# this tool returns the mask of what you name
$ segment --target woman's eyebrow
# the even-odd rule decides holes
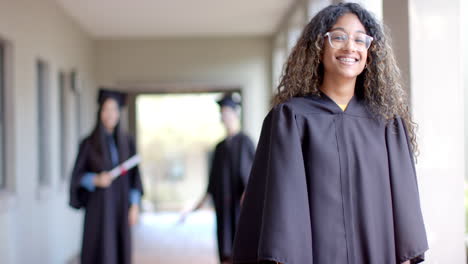
[[[335,27],[337,28],[333,28],[329,31],[341,30],[340,31],[346,32],[344,28],[340,27]]]
[[[344,28],[340,27],[336,27],[329,30],[331,31],[335,31],[337,30],[342,31],[346,33],[347,32]],[[367,34],[366,32],[361,30],[358,30],[354,32],[360,33]]]

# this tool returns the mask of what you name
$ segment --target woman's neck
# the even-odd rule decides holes
[[[104,127],[104,129],[106,133],[106,134],[111,135],[113,135],[115,128],[108,128]]]
[[[324,80],[320,88],[320,90],[333,100],[336,104],[348,104],[354,94],[355,90],[356,78],[352,79],[327,78],[327,76],[324,76]]]

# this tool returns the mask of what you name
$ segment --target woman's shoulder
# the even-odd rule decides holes
[[[135,146],[136,143],[135,138],[132,134],[125,131],[122,131],[120,132],[123,139],[131,145],[129,146]]]
[[[278,122],[282,122],[295,119],[298,115],[302,115],[308,113],[306,112],[314,111],[314,107],[310,105],[309,99],[302,97],[295,97],[287,100],[287,101],[274,105],[270,110],[266,116],[264,120],[264,124],[268,125],[275,124]]]
[[[91,144],[91,142],[92,134],[88,134],[90,135],[86,135],[85,137],[81,138],[80,142],[80,146],[85,146]]]
[[[252,141],[250,137],[245,132],[241,131],[235,136],[244,142],[247,141]]]
[[[276,105],[272,108],[270,112],[273,113],[289,112],[293,114],[319,113],[326,112],[327,109],[323,107],[323,103],[320,98],[318,98],[311,96],[299,96],[297,97],[293,97],[283,102]]]
[[[133,136],[134,135],[125,131],[121,131],[123,137],[127,139],[129,141],[134,141],[135,139],[135,137]]]

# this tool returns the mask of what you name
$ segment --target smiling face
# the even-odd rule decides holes
[[[340,17],[335,24],[328,32],[335,32],[346,33],[350,38],[342,48],[338,49],[332,47],[328,39],[325,39],[324,44],[324,50],[322,59],[324,67],[324,78],[343,79],[347,79],[355,81],[357,77],[364,69],[367,58],[367,50],[361,51],[353,40],[353,36],[367,33],[363,25],[355,14],[347,13]],[[325,37],[329,38],[330,36]]]

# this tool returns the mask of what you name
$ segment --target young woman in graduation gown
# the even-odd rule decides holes
[[[120,93],[106,90],[99,90],[99,107],[96,126],[90,135],[81,142],[72,175],[70,187],[70,205],[76,209],[85,208],[85,213],[81,257],[81,264],[131,264],[131,243],[130,226],[136,223],[139,211],[139,201],[143,191],[138,167],[133,168],[123,175],[113,180],[108,172],[113,168],[136,154],[135,143],[131,137],[123,131],[119,124],[120,116],[120,108],[124,105],[125,95]]]
[[[422,262],[428,246],[420,205],[413,158],[416,147],[414,124],[410,116],[407,100],[388,38],[375,18],[356,3],[342,3],[324,8],[307,25],[288,59],[272,109],[265,119],[242,209],[234,246],[234,263],[251,263],[268,262],[290,264],[405,264]]]

